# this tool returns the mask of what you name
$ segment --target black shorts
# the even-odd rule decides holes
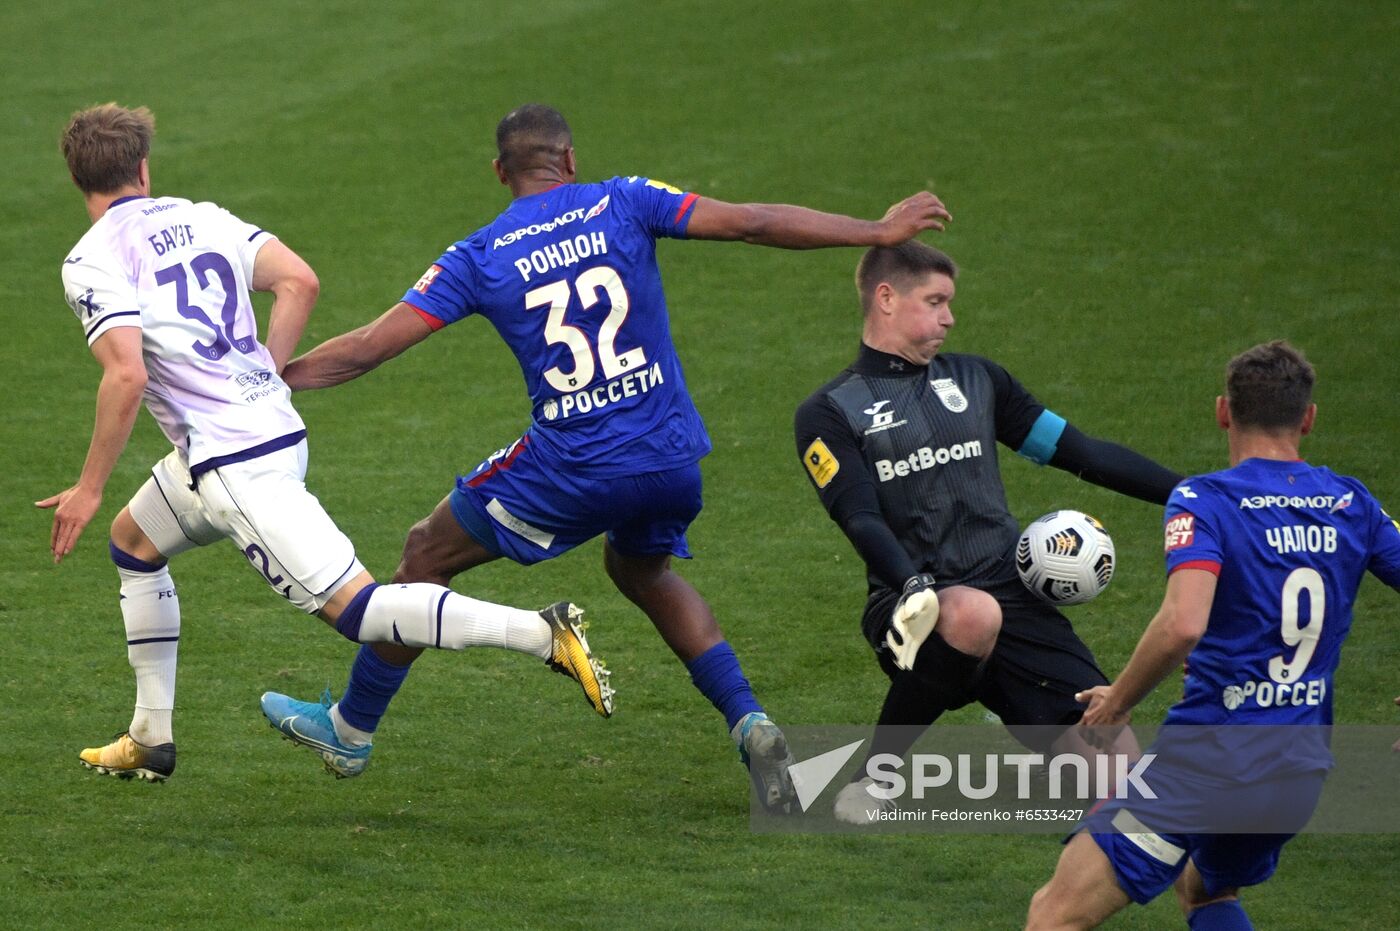
[[[1002,610],[1002,626],[995,646],[975,690],[975,699],[1000,717],[1004,725],[1068,725],[1078,722],[1084,706],[1074,700],[1075,693],[1108,682],[1086,644],[1075,633],[1068,619],[1057,609],[1040,601],[1017,580],[981,589],[994,596]],[[871,594],[862,621],[862,630],[874,649],[882,669],[892,678],[897,670],[884,640],[900,593],[883,588]]]

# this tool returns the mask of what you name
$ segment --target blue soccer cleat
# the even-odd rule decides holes
[[[780,729],[763,712],[749,712],[732,729],[731,735],[739,749],[741,760],[747,767],[761,803],[767,811],[775,813],[791,813],[797,810],[797,798],[789,768],[796,762]]]
[[[278,730],[284,738],[311,750],[320,756],[327,771],[338,778],[347,778],[359,775],[367,766],[372,745],[353,747],[343,744],[336,734],[330,711],[333,701],[330,690],[326,688],[319,703],[300,701],[279,693],[265,692],[260,699],[261,709],[271,726]]]

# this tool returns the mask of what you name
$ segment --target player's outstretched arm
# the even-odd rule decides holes
[[[106,483],[126,444],[138,413],[147,378],[142,352],[142,330],[138,327],[118,327],[108,331],[94,341],[90,348],[104,370],[98,391],[94,429],[85,463],[77,485],[35,503],[38,508],[55,508],[50,544],[55,564],[72,551],[83,531],[100,507]]]
[[[271,291],[274,295],[265,342],[277,370],[280,374],[294,353],[319,294],[319,282],[312,268],[292,250],[278,240],[271,240],[259,249],[254,262],[252,286],[255,291]]]
[[[283,379],[293,391],[327,387],[339,384],[362,375],[421,341],[434,332],[409,304],[400,302],[371,323],[326,341],[308,353],[289,362],[282,373]]]
[[[1120,676],[1110,686],[1099,686],[1076,695],[1076,700],[1089,703],[1081,721],[1084,726],[1104,726],[1126,723],[1131,710],[1164,679],[1185,660],[1205,632],[1216,588],[1217,576],[1208,570],[1182,568],[1170,574],[1162,606],[1147,628]]]
[[[1185,478],[1135,451],[1119,444],[1087,436],[1070,424],[1065,424],[1049,464],[1105,488],[1149,502],[1165,504],[1176,486]]]
[[[942,230],[951,217],[940,200],[930,192],[920,192],[893,205],[879,221],[871,221],[794,206],[770,204],[735,204],[704,197],[698,199],[685,232],[689,239],[740,241],[789,249],[807,249],[837,246],[895,246],[926,230]]]

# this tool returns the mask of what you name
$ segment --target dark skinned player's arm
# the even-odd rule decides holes
[[[895,246],[926,230],[942,230],[950,216],[940,200],[929,192],[920,192],[891,206],[881,221],[871,221],[794,206],[773,204],[734,204],[706,197],[698,198],[686,230],[686,237],[691,239],[737,241],[790,249],[808,249],[837,246]]]
[[[293,391],[328,387],[351,380],[371,370],[426,338],[435,331],[411,305],[400,302],[372,322],[326,341],[307,353],[290,361],[282,373],[283,379]]]

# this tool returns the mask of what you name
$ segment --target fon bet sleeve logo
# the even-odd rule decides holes
[[[1194,541],[1194,526],[1195,516],[1187,511],[1173,518],[1166,524],[1164,546],[1166,552],[1188,546]]]
[[[433,282],[442,270],[441,266],[434,264],[424,273],[413,287],[414,290],[420,293],[426,293]]]

